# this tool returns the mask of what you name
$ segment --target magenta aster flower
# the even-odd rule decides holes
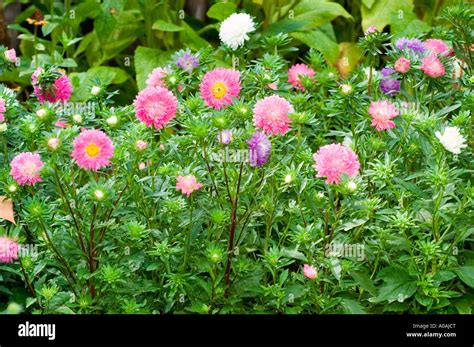
[[[177,178],[176,189],[181,191],[183,195],[185,195],[188,197],[195,191],[201,188],[202,184],[197,182],[197,181],[196,177],[192,175],[187,175],[189,176],[178,176]]]
[[[162,87],[166,88],[166,84],[165,79],[166,77],[170,72],[169,68],[165,67],[165,68],[158,67],[153,70],[152,71],[148,76],[146,83],[147,87]]]
[[[395,128],[395,123],[391,119],[399,115],[399,111],[396,109],[395,105],[386,100],[380,101],[371,102],[369,109],[369,113],[372,118],[371,126],[375,127],[379,131],[391,128]]]
[[[149,87],[139,92],[139,93],[134,101],[135,111],[136,117],[148,127],[152,125],[158,130],[162,128],[172,119],[176,116],[178,104],[177,98],[173,94],[172,92],[165,88],[159,87]]]
[[[314,78],[315,72],[313,69],[304,64],[294,64],[288,71],[288,82],[294,86],[298,89],[304,92],[305,88],[302,86],[301,79],[302,76],[306,76],[310,79],[312,80]]]
[[[430,53],[429,55],[425,57],[421,60],[422,64],[420,69],[427,75],[434,78],[439,77],[441,77],[445,75],[445,68],[435,53]]]
[[[0,263],[12,263],[14,259],[15,260],[18,259],[19,245],[14,241],[4,236],[0,236]]]
[[[37,68],[32,75],[32,84],[34,88],[34,93],[37,97],[40,102],[43,103],[46,101],[53,103],[58,101],[67,102],[72,94],[72,85],[68,77],[63,73],[59,71],[55,71],[59,76],[51,83],[40,83],[41,75],[46,72],[41,68]]]
[[[207,105],[216,109],[220,109],[232,103],[232,98],[238,98],[238,95],[241,89],[240,78],[240,72],[231,69],[217,68],[206,73],[203,78],[200,85],[200,90],[201,96]]]
[[[10,174],[16,182],[20,185],[34,185],[42,180],[40,176],[40,171],[44,164],[41,160],[40,155],[34,153],[28,152],[24,152],[15,156],[12,160],[10,164],[11,168]]]
[[[285,99],[277,95],[272,95],[258,101],[255,105],[253,111],[253,122],[256,127],[262,129],[265,133],[274,135],[279,134],[285,134],[290,127],[291,121],[288,115],[294,111],[292,105]]]
[[[263,132],[257,132],[252,135],[251,139],[246,142],[249,146],[249,158],[250,166],[257,167],[263,166],[268,160],[271,152],[271,147],[272,147],[271,143],[267,137]]]
[[[4,99],[0,97],[0,122],[3,122],[5,119],[4,114],[6,111],[6,105]]]
[[[94,129],[82,131],[78,137],[76,137],[73,143],[73,149],[71,156],[80,168],[96,171],[109,165],[110,163],[110,159],[113,155],[114,149],[114,145],[108,136],[102,131]]]
[[[332,183],[339,184],[341,181],[341,175],[346,174],[350,177],[354,177],[358,172],[360,165],[357,155],[350,149],[339,144],[330,144],[321,147],[313,156],[315,162],[314,167],[317,172],[316,177],[327,177],[326,184],[330,184]]]

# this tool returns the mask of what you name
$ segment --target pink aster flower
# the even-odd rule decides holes
[[[232,103],[232,98],[239,98],[238,95],[241,89],[240,78],[240,72],[231,69],[217,68],[206,73],[203,78],[200,85],[200,93],[207,106],[214,107],[212,108],[220,109]]]
[[[201,188],[202,184],[197,182],[196,177],[192,175],[187,175],[189,176],[178,176],[177,178],[176,189],[181,191],[183,195],[185,195],[188,197],[195,191]]]
[[[135,143],[135,147],[137,151],[144,151],[148,146],[147,142],[146,142],[142,140],[137,140]]]
[[[310,79],[312,80],[315,74],[315,71],[306,65],[304,64],[294,64],[288,71],[288,82],[294,86],[298,89],[304,92],[305,88],[302,86],[301,79],[302,76],[306,76]]]
[[[442,40],[438,39],[428,39],[423,44],[426,50],[430,51],[432,53],[438,54],[449,55],[450,51],[450,49],[448,45]]]
[[[379,131],[391,128],[395,128],[395,123],[391,119],[399,115],[399,112],[395,106],[395,105],[386,100],[380,101],[371,102],[369,109],[369,113],[372,118],[371,126],[375,127]]]
[[[164,127],[166,123],[167,123],[176,116],[178,104],[177,98],[173,94],[172,92],[165,88],[159,87],[149,87],[139,92],[139,93],[134,101],[135,111],[136,117],[148,127],[152,125],[158,130]]]
[[[266,134],[285,134],[290,127],[291,121],[288,115],[294,111],[292,105],[285,99],[277,95],[272,95],[258,101],[255,105],[253,111],[253,121],[255,126],[262,129]]]
[[[45,73],[44,69],[38,68],[32,73],[32,84],[34,88],[34,93],[37,97],[40,102],[43,103],[46,101],[53,103],[58,101],[67,102],[72,94],[72,85],[68,77],[64,73],[57,71],[53,71],[59,74],[52,84],[40,83],[41,74]]]
[[[12,263],[14,259],[15,260],[18,259],[19,245],[14,241],[4,236],[0,236],[0,263]]]
[[[431,53],[427,56],[425,57],[420,61],[422,62],[421,69],[425,74],[429,76],[434,78],[444,76],[445,72],[445,68],[435,53]]]
[[[109,165],[110,159],[113,155],[114,149],[114,145],[108,136],[102,131],[94,129],[84,130],[80,135],[76,137],[73,143],[73,149],[71,156],[79,167],[96,171]]]
[[[12,63],[16,63],[17,62],[17,58],[15,49],[12,48],[12,49],[5,51],[5,58]]]
[[[346,174],[350,177],[354,177],[358,172],[360,165],[358,157],[351,149],[338,144],[330,144],[322,147],[312,156],[315,162],[314,167],[317,172],[316,177],[327,177],[326,184],[330,184],[332,183],[339,184],[341,181],[341,175]]]
[[[4,99],[0,97],[0,122],[3,122],[5,119],[4,114],[6,111],[6,107]]]
[[[165,68],[158,67],[153,70],[148,76],[146,83],[147,87],[166,87],[165,77],[166,79],[166,77],[170,72],[169,68],[165,67]]]
[[[398,59],[397,60],[394,65],[396,71],[404,74],[408,72],[409,70],[411,65],[411,61],[408,59],[402,57]]]
[[[24,152],[15,156],[12,160],[10,164],[11,168],[10,174],[19,185],[34,185],[42,180],[40,176],[40,171],[44,163],[42,162],[39,154],[28,152]]]
[[[62,118],[58,120],[55,124],[56,127],[63,128],[63,129],[68,127],[68,124],[64,122],[66,120]]]
[[[371,27],[370,25],[364,33],[365,36],[367,36],[372,33],[376,32],[377,30],[375,26],[371,25]]]
[[[304,264],[304,270],[303,268],[304,276],[310,279],[315,279],[317,276],[317,269],[313,266],[308,264]]]

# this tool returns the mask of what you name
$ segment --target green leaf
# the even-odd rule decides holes
[[[369,220],[366,218],[362,219],[355,219],[352,221],[347,222],[342,225],[341,228],[345,231],[347,231],[359,226],[360,226],[366,223]]]
[[[292,250],[285,248],[283,248],[281,252],[283,256],[284,256],[288,258],[300,260],[306,262],[307,260],[306,256],[301,252],[297,250],[296,249]]]
[[[236,12],[237,7],[234,3],[230,2],[219,2],[211,6],[207,13],[208,18],[212,18],[221,21],[225,19],[231,15],[232,14]]]
[[[416,279],[408,274],[405,269],[392,268],[384,268],[379,274],[378,278],[383,278],[384,282],[379,289],[377,297],[368,300],[375,303],[386,301],[390,303],[396,301],[402,302],[406,299],[410,297],[415,293],[417,288]]]
[[[184,30],[180,32],[182,42],[184,46],[191,48],[189,49],[198,50],[204,48],[210,47],[210,44],[204,39],[199,36],[187,23],[183,21],[182,26]]]
[[[410,37],[419,35],[421,33],[425,33],[431,31],[431,26],[425,22],[418,19],[414,13],[404,13],[402,17],[398,14],[393,14],[390,18],[390,25],[391,33],[395,36],[393,36],[392,40],[402,37]]]
[[[388,25],[392,23],[392,16],[396,16],[396,18],[401,19],[410,14],[411,14],[414,8],[413,0],[379,0],[374,2],[372,7],[361,6],[362,22],[362,27],[364,31],[368,29],[369,26],[374,25],[380,32]]]
[[[183,28],[179,26],[174,24],[160,19],[161,20],[157,20],[152,26],[152,29],[164,31],[169,32],[177,32],[183,30]]]
[[[454,270],[460,279],[465,283],[472,288],[474,288],[474,268],[473,264],[468,266],[463,266],[459,268]]]
[[[167,61],[171,56],[171,52],[164,52],[160,50],[156,49],[139,46],[135,51],[134,58],[136,77],[139,90],[143,89],[146,84],[146,80],[149,74],[154,68],[165,65]]]
[[[322,25],[328,23],[337,17],[340,16],[347,18],[352,18],[352,16],[339,4],[335,2],[329,2],[326,0],[304,0],[294,7],[294,20],[301,21],[307,21],[306,30],[313,29]]]
[[[372,281],[367,273],[360,271],[350,271],[349,273],[356,282],[362,288],[374,296],[378,295],[377,294],[377,290]]]
[[[329,63],[334,64],[336,63],[338,58],[339,52],[339,46],[336,42],[332,40],[324,33],[320,29],[315,29],[310,31],[304,32],[297,32],[290,34],[295,38],[308,46],[317,50],[321,52]]]
[[[362,306],[357,302],[353,300],[347,299],[342,299],[341,303],[344,309],[345,313],[352,314],[366,314],[366,312]]]
[[[47,24],[41,27],[41,29],[43,36],[46,36],[50,34],[59,24],[60,23],[52,22],[48,22]]]
[[[69,308],[70,307],[65,306],[61,306],[55,309],[56,314],[57,313],[66,314],[74,314],[76,313]]]
[[[456,275],[454,272],[446,270],[438,272],[433,277],[433,280],[439,282],[443,282],[448,281],[456,277]]]

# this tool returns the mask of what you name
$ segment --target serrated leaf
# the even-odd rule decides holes
[[[357,302],[353,300],[349,299],[342,299],[341,303],[343,307],[345,312],[349,314],[366,314],[366,312],[362,306]]]
[[[384,283],[379,288],[377,297],[368,300],[375,303],[386,301],[390,303],[396,301],[402,302],[413,295],[416,291],[417,288],[416,279],[408,274],[405,270],[394,268],[385,268],[379,273],[379,277],[383,278]]]
[[[460,279],[465,283],[472,288],[474,288],[474,268],[473,264],[468,266],[463,266],[459,268],[454,270]]]
[[[367,291],[374,296],[378,295],[377,294],[377,290],[372,281],[367,273],[360,271],[350,271],[350,274],[356,282],[358,284],[365,290]]]

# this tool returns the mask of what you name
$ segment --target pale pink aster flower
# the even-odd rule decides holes
[[[62,118],[58,120],[55,124],[56,127],[63,128],[67,128],[68,126],[68,124],[63,121],[66,119],[62,119]]]
[[[435,53],[431,53],[427,56],[425,57],[420,61],[422,62],[421,69],[425,74],[429,76],[434,78],[444,76],[445,72],[445,68]]]
[[[144,151],[148,146],[147,142],[146,142],[142,140],[138,140],[135,142],[135,146],[138,151]]]
[[[397,59],[397,60],[394,65],[396,71],[404,74],[408,72],[410,68],[411,64],[411,62],[409,59],[401,57],[402,58]]]
[[[298,89],[304,92],[305,88],[302,86],[301,79],[302,76],[306,76],[310,79],[312,80],[314,78],[315,72],[313,69],[304,64],[294,64],[288,71],[288,82],[294,86]]]
[[[317,275],[317,269],[313,266],[308,264],[304,264],[304,270],[303,268],[304,276],[310,279],[316,279]]]
[[[376,27],[372,25],[371,26],[370,25],[364,33],[365,37],[366,36],[377,31]]]
[[[17,58],[15,49],[12,48],[12,49],[5,51],[5,58],[12,63],[16,63],[17,62]]]
[[[172,119],[176,116],[178,104],[177,98],[173,94],[172,92],[165,88],[159,87],[149,87],[139,92],[139,93],[134,101],[135,111],[136,117],[148,127],[152,125],[158,130],[162,128]]]
[[[170,72],[169,68],[165,67],[165,68],[158,67],[153,70],[148,76],[146,83],[147,87],[166,87],[166,84],[165,79]]]
[[[239,93],[241,89],[240,78],[240,72],[231,69],[217,68],[206,73],[203,78],[200,85],[200,90],[201,96],[207,105],[216,109],[220,109],[228,105],[232,104],[232,98],[239,98]]]
[[[341,181],[341,175],[346,174],[350,177],[357,175],[360,165],[358,157],[351,149],[338,144],[330,144],[321,147],[313,156],[315,162],[314,167],[317,172],[316,177],[327,177],[326,184],[330,184],[332,183],[339,184]]]
[[[146,163],[144,162],[140,162],[138,166],[139,170],[143,171],[146,167]]]
[[[395,128],[395,123],[391,119],[399,115],[399,112],[395,106],[395,105],[386,100],[380,101],[371,102],[370,106],[368,111],[372,118],[371,126],[375,127],[379,131],[391,128]]]
[[[267,84],[267,88],[271,89],[272,90],[277,90],[278,88],[278,84],[276,82],[272,82],[272,83]]]
[[[229,144],[232,140],[233,138],[232,131],[230,130],[223,130],[219,132],[217,136],[218,140],[221,144],[225,145]]]
[[[423,44],[425,49],[435,54],[442,54],[446,56],[450,54],[450,49],[448,45],[442,40],[438,39],[427,39]]]
[[[292,105],[285,99],[277,95],[272,95],[258,101],[255,105],[253,111],[253,122],[256,127],[262,129],[265,133],[274,135],[279,134],[285,134],[290,127],[291,121],[288,115],[294,111]]]
[[[0,263],[12,263],[14,259],[15,260],[18,259],[19,245],[14,241],[4,236],[0,236]]]
[[[79,167],[96,171],[109,165],[110,163],[110,159],[113,155],[114,149],[114,145],[108,136],[103,131],[93,129],[83,131],[80,135],[76,137],[73,143],[73,149],[71,156]]]
[[[192,175],[187,175],[189,176],[178,176],[177,178],[176,189],[181,191],[183,195],[185,195],[188,197],[195,191],[201,188],[202,184],[197,182],[196,177]]]
[[[37,183],[42,181],[40,174],[41,169],[44,164],[41,160],[40,156],[41,155],[29,152],[24,152],[15,156],[12,160],[10,164],[11,169],[10,174],[16,182],[20,185],[34,185]]]

